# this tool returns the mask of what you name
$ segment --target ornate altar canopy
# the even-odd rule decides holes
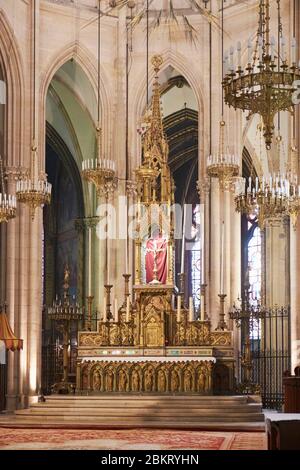
[[[229,392],[233,389],[234,363],[232,343],[232,332],[223,330],[211,331],[211,322],[205,318],[200,320],[192,318],[181,297],[177,295],[177,289],[174,283],[174,215],[170,208],[174,202],[174,185],[168,164],[168,145],[163,129],[160,107],[160,92],[157,74],[162,63],[161,57],[155,56],[152,60],[155,72],[151,111],[145,131],[142,137],[143,162],[136,171],[138,232],[135,241],[135,268],[132,301],[130,301],[129,284],[130,275],[124,274],[125,282],[125,298],[116,318],[111,315],[110,291],[112,286],[106,286],[107,296],[107,306],[101,321],[98,322],[96,331],[80,331],[78,336],[77,391],[100,393],[102,392],[191,393],[209,394],[215,392]],[[157,216],[156,238],[152,236],[152,221],[149,215],[155,206]],[[145,261],[142,257],[150,254],[152,258]],[[149,240],[145,242],[145,234],[149,234]],[[177,297],[177,306],[175,310],[175,297]],[[162,236],[168,229],[168,236]]]

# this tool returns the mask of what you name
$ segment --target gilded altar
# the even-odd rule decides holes
[[[134,287],[135,299],[130,318],[126,318],[124,306],[120,308],[118,321],[99,321],[97,331],[80,331],[78,338],[77,393],[103,393],[112,392],[135,393],[139,392],[152,393],[192,393],[211,394],[218,391],[219,385],[222,381],[224,394],[233,389],[234,364],[232,342],[232,331],[211,331],[210,321],[188,320],[188,309],[182,308],[180,321],[178,321],[177,312],[172,306],[172,297],[173,287],[164,285],[140,285]]]
[[[89,392],[101,392],[106,393],[115,392],[124,393],[129,392],[138,393],[142,392],[149,393],[192,393],[207,394],[211,393],[212,387],[212,374],[213,362],[208,360],[182,361],[160,360],[121,361],[88,361],[83,364],[81,371],[81,390]]]
[[[174,258],[175,243],[174,236],[174,214],[171,209],[174,203],[174,184],[168,163],[168,143],[163,129],[160,105],[160,92],[157,74],[162,63],[161,58],[157,56],[152,59],[155,75],[150,116],[146,117],[145,131],[142,137],[143,156],[141,165],[135,170],[137,223],[134,241],[134,283],[132,292],[129,292],[129,274],[123,274],[125,282],[124,303],[112,313],[111,292],[113,285],[105,285],[106,293],[106,307],[103,308],[102,317],[94,331],[90,329],[91,313],[85,330],[78,333],[78,356],[76,382],[77,393],[199,393],[203,394],[228,393],[233,390],[234,364],[232,341],[232,332],[227,330],[225,322],[221,322],[219,330],[213,331],[204,307],[206,300],[201,298],[201,315],[186,306],[183,293],[179,293],[175,285]]]

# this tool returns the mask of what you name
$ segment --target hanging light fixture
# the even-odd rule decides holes
[[[97,153],[96,158],[87,159],[82,162],[82,177],[86,180],[95,185],[98,197],[102,194],[102,190],[106,183],[115,181],[115,162],[107,158],[103,158],[102,153],[102,132],[100,124],[100,46],[101,28],[100,30],[101,22],[101,0],[98,0],[98,89],[97,104],[98,112],[96,128],[97,138],[96,137],[97,145]]]
[[[32,125],[33,130],[31,152],[31,161],[30,172],[28,176],[18,181],[16,191],[17,198],[19,202],[27,204],[30,209],[30,214],[33,221],[34,220],[36,207],[42,207],[46,204],[49,204],[51,200],[51,192],[52,186],[47,180],[47,176],[45,173],[39,172],[38,165],[36,134],[36,0],[33,1],[33,16],[34,20],[33,31],[33,108]]]
[[[221,101],[222,113],[222,117],[220,122],[219,139],[219,149],[217,154],[208,156],[207,161],[207,172],[208,176],[218,178],[220,182],[221,190],[228,189],[232,180],[232,178],[238,176],[239,172],[239,160],[238,156],[232,154],[228,149],[226,131],[226,124],[224,118],[224,92],[222,88],[222,97]],[[224,0],[222,0],[222,78],[224,75],[224,62],[223,58],[224,54]]]
[[[250,215],[257,214],[259,227],[263,229],[267,221],[284,218],[288,213],[288,206],[290,193],[298,192],[298,188],[286,177],[282,177],[279,173],[266,178],[259,178],[257,177],[253,180],[250,176],[247,182],[245,178],[235,199],[236,207],[237,211],[243,214]]]
[[[293,169],[293,163],[288,160],[285,174],[278,172],[262,178],[249,176],[248,181],[244,178],[236,183],[236,190],[237,196],[235,197],[236,209],[239,212],[248,216],[257,215],[259,225],[262,230],[265,226],[266,222],[270,222],[282,219],[289,216],[295,229],[300,208],[300,186],[298,183],[298,178],[296,173]],[[280,133],[280,112],[278,118],[278,134],[276,138],[277,152],[277,164],[285,160],[285,151],[282,137]],[[262,140],[262,132],[263,126],[259,123],[258,128]],[[294,160],[290,154],[290,160]]]
[[[4,176],[3,163],[1,155],[0,157],[0,223],[5,222],[16,217],[16,196],[8,194],[6,190]]]
[[[286,41],[282,33],[281,8],[280,0],[276,0],[278,13],[278,38],[277,42],[278,56],[275,55],[276,41],[274,37],[270,37],[270,0],[259,0],[259,22],[256,43],[254,48],[251,40],[248,41],[248,62],[246,67],[242,69],[242,47],[239,41],[236,49],[237,55],[235,59],[235,48],[231,47],[229,53],[225,52],[225,77],[223,81],[223,87],[225,94],[225,101],[229,106],[249,112],[247,120],[254,114],[258,114],[263,118],[264,134],[266,148],[270,150],[274,131],[274,116],[281,111],[289,111],[293,114],[294,108],[293,95],[296,90],[294,82],[300,79],[300,65],[296,60],[296,38],[291,39],[291,64],[288,63]]]
[[[219,149],[218,153],[214,155],[210,155],[207,160],[207,174],[211,177],[219,178],[221,189],[228,189],[231,182],[234,177],[238,176],[239,172],[239,157],[231,153],[226,149],[225,140],[225,121],[222,119],[220,122],[219,145]]]

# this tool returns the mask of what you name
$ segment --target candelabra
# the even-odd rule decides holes
[[[246,67],[242,68],[242,46],[239,41],[236,48],[237,56],[235,58],[235,48],[231,46],[230,53],[226,52],[224,56],[225,75],[223,81],[223,87],[225,95],[225,101],[229,106],[249,112],[248,119],[254,114],[258,114],[262,117],[263,123],[266,148],[270,150],[274,131],[274,116],[281,111],[292,111],[296,103],[293,98],[294,94],[297,89],[294,82],[300,79],[300,65],[296,61],[296,38],[291,41],[291,64],[288,63],[286,41],[282,33],[282,27],[280,7],[280,0],[277,0],[278,31],[276,33],[280,38],[279,44],[276,44],[275,38],[270,36],[270,0],[259,0],[259,20],[256,44],[254,48],[251,40],[248,41],[248,62]],[[277,47],[278,56],[274,55]]]
[[[16,190],[17,198],[19,202],[24,203],[28,205],[30,209],[30,214],[33,221],[35,215],[35,211],[38,206],[42,207],[46,204],[49,204],[51,200],[51,192],[52,188],[51,184],[47,182],[46,175],[38,174],[36,156],[37,148],[34,143],[31,149],[32,155],[31,167],[30,176],[27,177],[18,181]]]
[[[96,128],[97,132],[97,141],[98,153],[97,158],[84,160],[82,163],[82,177],[86,180],[94,184],[96,188],[97,195],[100,197],[102,195],[102,191],[106,184],[115,180],[115,162],[109,159],[101,158],[101,130],[99,126]]]
[[[268,178],[263,177],[262,179],[256,177],[253,182],[250,176],[248,182],[244,179],[237,191],[239,192],[235,198],[236,210],[242,214],[251,215],[257,213],[258,217],[258,221],[260,228],[264,228],[266,222],[275,219],[281,219],[291,214],[293,209],[296,211],[296,202],[300,197],[300,186],[299,188],[285,176],[281,175],[275,175]]]
[[[57,383],[52,386],[52,391],[58,393],[64,393],[66,394],[75,391],[75,384],[69,382],[69,365],[68,350],[70,342],[70,329],[72,321],[79,321],[83,318],[84,308],[79,306],[80,305],[76,302],[71,303],[69,293],[69,287],[70,272],[67,266],[64,273],[63,294],[63,300],[58,300],[58,296],[53,302],[52,306],[48,307],[47,311],[49,319],[58,322],[57,328],[63,335],[63,376],[61,382]]]
[[[250,331],[254,324],[259,322],[266,314],[266,309],[261,304],[259,300],[255,298],[250,301],[249,287],[246,285],[242,300],[239,299],[240,305],[240,309],[234,304],[231,311],[229,313],[229,318],[235,321],[237,327],[242,329],[243,340],[241,364],[242,368],[242,380],[238,387],[238,392],[246,394],[255,394],[260,393],[260,388],[258,384],[252,382],[252,371],[253,367],[251,349]]]
[[[238,176],[239,172],[239,160],[237,156],[230,154],[230,152],[225,150],[224,140],[225,122],[223,119],[220,123],[220,131],[219,150],[218,154],[214,155],[210,155],[207,159],[207,172],[208,176],[218,178],[220,182],[221,189],[228,189],[231,182],[234,177]]]
[[[132,314],[134,311],[133,305],[130,301],[130,296],[129,283],[131,275],[129,274],[123,274],[125,290],[124,288],[124,300],[122,305],[119,310],[119,321],[124,323],[130,323],[132,319]]]
[[[16,197],[7,193],[5,186],[3,166],[2,158],[0,155],[0,223],[5,222],[16,217]]]
[[[219,322],[217,327],[216,330],[217,331],[219,330],[224,331],[228,329],[227,326],[225,319],[225,300],[227,296],[226,294],[219,294],[218,296],[220,299],[220,305]]]

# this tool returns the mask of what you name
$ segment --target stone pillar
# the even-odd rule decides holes
[[[18,238],[19,222],[18,217],[11,220],[7,225],[3,224],[4,241],[6,254],[5,273],[5,283],[4,290],[5,296],[2,300],[7,302],[8,306],[8,318],[10,325],[15,333],[18,334],[18,308],[16,294],[16,283],[18,275],[18,244],[17,240]],[[18,358],[19,352],[13,352],[9,351],[8,354],[7,377],[7,387],[6,406],[8,410],[15,410],[18,406],[18,394],[19,390],[18,383]],[[8,182],[7,186],[9,194],[15,194],[15,185],[11,174],[9,174]]]
[[[272,307],[276,306],[284,307],[290,305],[290,289],[289,254],[289,224],[286,219],[283,221],[279,220],[267,225],[265,229],[265,245],[266,249],[265,260],[266,298],[266,305]]]
[[[197,186],[200,202],[201,207],[201,211],[203,211],[203,215],[201,218],[200,228],[201,236],[200,234],[201,242],[204,237],[204,242],[203,246],[204,250],[204,253],[201,253],[201,257],[204,256],[204,281],[206,285],[206,291],[205,289],[206,299],[206,310],[209,315],[210,309],[210,299],[209,294],[210,290],[209,277],[209,263],[210,255],[209,246],[210,232],[209,215],[210,182],[210,178],[206,177],[199,181],[198,180]],[[202,273],[201,271],[201,284],[203,284]]]
[[[232,227],[231,210],[231,205],[232,201],[231,196],[230,189],[229,187],[224,189],[226,190],[221,193],[221,204],[223,204],[224,233],[224,291],[226,295],[225,302],[225,313],[227,313],[232,302],[231,295],[231,258],[232,254],[231,249],[231,231]],[[226,314],[225,319],[228,325],[228,319]]]
[[[210,288],[210,311],[209,311],[213,330],[218,326],[220,305],[218,294],[220,293],[220,217],[220,199],[219,182],[217,178],[212,178],[211,183],[211,195],[210,218],[210,274],[209,278]]]
[[[37,400],[41,385],[41,346],[42,324],[42,271],[43,249],[42,243],[43,223],[43,216],[41,208],[37,207],[35,217],[30,226],[30,236],[29,240],[30,246],[29,275],[29,298],[28,321],[28,377],[29,381],[28,388],[28,404]],[[24,210],[28,211],[28,207]]]
[[[300,365],[300,292],[299,288],[300,284],[300,219],[298,219],[296,230],[291,226],[290,229],[290,275],[291,277],[290,282],[291,304],[291,372],[293,372],[296,365]],[[296,164],[294,169],[298,174],[299,179],[299,166],[298,162],[299,160],[300,138],[300,107],[296,106],[295,112],[296,120],[295,124],[296,128],[296,146],[297,144]],[[300,38],[300,6],[299,2],[295,2],[296,14],[295,16],[297,44],[299,44]],[[300,57],[298,48],[298,59]]]
[[[300,227],[298,223],[295,231],[291,226],[290,233],[290,272],[291,280],[290,284],[291,292],[291,372],[293,372],[296,366],[300,366],[300,293],[299,289],[300,281]]]
[[[230,218],[231,222],[231,238],[230,242],[231,246],[230,271],[230,308],[236,300],[241,297],[242,292],[241,291],[241,216],[235,209],[234,198],[234,194],[230,194],[232,200],[230,210],[231,214]],[[239,353],[241,345],[240,342],[240,337],[241,329],[236,327],[232,320],[228,320],[228,325],[229,329],[233,330],[233,339],[235,359],[238,360]],[[237,366],[235,371],[238,371]]]
[[[134,217],[135,219],[135,208],[134,206],[136,202],[136,184],[134,181],[128,180],[126,183],[127,205],[128,205],[128,225],[130,225]],[[134,241],[130,232],[127,233],[128,237],[128,244],[127,242],[128,250],[127,254],[128,258],[128,273],[132,274],[130,281],[130,288],[132,288],[134,277],[134,268],[135,270],[134,261]]]

